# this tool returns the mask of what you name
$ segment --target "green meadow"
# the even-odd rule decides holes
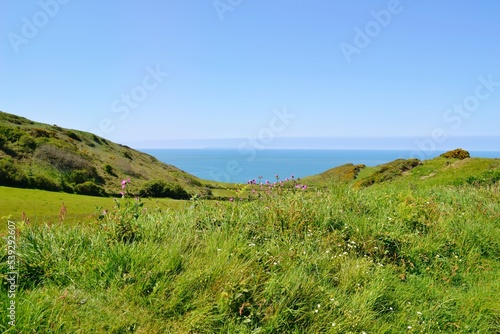
[[[0,188],[3,198],[23,198],[13,205],[34,218],[32,202],[36,204],[39,223],[26,224],[15,215],[16,269],[19,275],[14,288],[8,282],[9,265],[7,247],[2,247],[0,270],[4,277],[0,292],[0,303],[4,308],[15,300],[15,325],[3,310],[0,328],[4,333],[427,333],[499,333],[500,328],[500,195],[498,159],[454,159],[438,158],[408,169],[408,163],[396,162],[382,166],[360,169],[344,166],[340,175],[358,175],[349,181],[323,176],[311,178],[308,187],[297,184],[278,186],[216,186],[227,198],[166,202],[128,197],[113,199],[5,188]],[[59,220],[61,201],[67,208],[66,220]],[[12,288],[16,297],[8,298]],[[69,223],[70,214],[77,223]],[[7,243],[8,230],[2,240]]]

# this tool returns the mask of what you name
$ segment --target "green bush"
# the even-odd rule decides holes
[[[23,171],[19,168],[17,164],[15,164],[13,159],[9,157],[10,158],[6,158],[0,159],[0,184],[2,185],[11,186],[24,187],[28,185],[28,180],[26,176]]]
[[[28,135],[24,135],[20,137],[19,142],[20,146],[26,151],[31,152],[36,149],[37,145],[37,143],[32,136]]]
[[[31,185],[35,188],[41,189],[44,190],[56,191],[61,189],[61,188],[58,184],[46,177],[47,176],[36,174],[31,180]]]
[[[5,135],[1,133],[0,134],[0,148],[4,146],[7,141],[7,139]]]
[[[166,197],[176,199],[189,199],[190,195],[178,184],[170,184],[162,180],[154,180],[145,183],[140,191],[140,196],[147,197],[153,197],[162,198]]]
[[[462,159],[470,158],[470,153],[467,151],[460,148],[454,150],[446,152],[440,155],[440,157],[457,159],[464,160]]]
[[[105,172],[109,174],[109,175],[116,176],[116,175],[112,166],[108,164],[104,165],[104,168]]]
[[[93,182],[91,181],[86,181],[86,182],[79,184],[77,184],[74,188],[76,193],[85,195],[96,196],[102,196],[106,195],[106,193],[104,189]]]

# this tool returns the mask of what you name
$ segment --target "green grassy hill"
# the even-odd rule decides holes
[[[39,123],[11,114],[0,112],[0,185],[60,191],[90,195],[107,195],[120,193],[120,181],[128,178],[132,180],[129,189],[138,192],[146,187],[146,183],[156,180],[163,180],[160,184],[149,184],[148,190],[155,190],[161,195],[177,198],[187,198],[195,194],[203,196],[209,193],[208,189],[202,185],[201,180],[171,165],[165,164],[149,155],[115,143],[87,132],[65,129],[58,126]]]
[[[324,187],[301,189],[272,187],[250,201],[216,201],[198,200],[177,209],[161,208],[145,211],[138,201],[131,198],[118,199],[114,208],[83,225],[10,223],[8,233],[2,234],[0,251],[0,305],[5,308],[15,301],[14,322],[9,312],[1,312],[0,331],[7,333],[348,333],[500,333],[500,183],[484,184],[442,185],[416,187],[392,181],[358,189],[339,183]],[[8,253],[7,243],[15,240],[15,256]],[[7,273],[13,270],[19,273],[14,283]]]
[[[383,187],[389,184],[403,187],[410,185],[417,187],[430,187],[441,185],[484,184],[492,184],[500,180],[500,159],[486,158],[470,158],[468,152],[460,149],[444,153],[440,156],[432,159],[421,161],[417,159],[400,159],[377,166],[371,167],[360,165],[347,164],[333,168],[320,174],[307,177],[302,180],[310,184],[319,187],[333,183],[346,182],[358,188],[372,187]]]
[[[115,199],[14,188],[0,187],[1,207],[29,208],[36,201],[37,214],[48,220],[34,224],[32,212],[21,218],[0,217],[0,306],[0,330],[4,333],[416,333],[500,333],[500,159],[468,158],[465,154],[452,153],[430,160],[397,160],[375,167],[347,164],[308,178],[267,185],[233,185],[211,184],[220,200],[195,197],[188,201],[175,201],[175,209],[170,203],[139,199],[128,195]],[[2,173],[8,172],[12,182],[26,182],[40,175],[55,183],[65,181],[74,190],[79,185],[64,166],[80,166],[91,162],[99,165],[85,177],[110,192],[126,177],[134,180],[127,187],[144,185],[141,168],[158,168],[158,174],[147,174],[154,178],[166,177],[163,171],[187,189],[204,183],[172,167],[158,163],[151,157],[86,133],[34,123],[2,113],[2,139],[1,162],[16,162],[2,166]],[[101,210],[85,218],[85,211],[75,212],[79,224],[71,224],[60,216],[95,206]],[[152,191],[163,191],[160,183],[148,187]],[[62,157],[54,153],[51,145],[64,153]]]

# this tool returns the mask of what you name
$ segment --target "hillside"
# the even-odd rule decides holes
[[[209,190],[202,186],[201,180],[171,165],[162,163],[154,157],[87,132],[62,128],[56,125],[51,125],[35,122],[25,118],[0,111],[0,185],[58,191],[91,195],[116,195],[121,191],[120,184],[122,180],[131,179],[128,190],[153,196],[155,191],[161,196],[184,199],[194,195],[202,196],[208,194]]]
[[[477,185],[492,184],[500,180],[500,158],[471,158],[466,150],[458,149],[444,153],[438,157],[432,159],[421,161],[417,159],[399,159],[373,167],[362,165],[347,164],[330,169],[320,174],[307,177],[302,181],[315,186],[324,186],[333,182],[347,182],[357,188],[376,187],[383,187],[389,184],[399,186],[408,185],[422,187],[429,187],[441,185],[453,185],[457,186],[467,184]]]

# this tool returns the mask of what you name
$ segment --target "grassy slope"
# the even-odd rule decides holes
[[[192,201],[187,205],[172,209],[162,205],[155,210],[154,202],[146,213],[133,201],[120,200],[120,208],[111,209],[102,221],[96,218],[89,224],[44,226],[19,224],[18,249],[20,278],[17,299],[17,327],[12,332],[24,331],[74,333],[110,332],[165,333],[360,333],[443,332],[456,333],[479,332],[489,333],[500,332],[500,221],[500,190],[498,181],[475,186],[463,181],[472,176],[478,178],[487,171],[498,171],[499,159],[470,159],[462,160],[438,158],[430,160],[387,181],[365,188],[351,187],[335,178],[325,178],[305,191],[295,189],[281,190],[275,188],[257,193],[254,201]],[[381,166],[362,169],[353,183],[372,176],[380,170]],[[228,185],[229,189],[214,184],[224,195],[237,197],[238,185]],[[8,301],[5,284],[0,287],[0,303],[7,305]],[[7,272],[5,250],[0,257],[0,273]],[[2,331],[11,328],[3,317],[0,323]],[[346,176],[346,168],[340,170]]]
[[[63,202],[66,209],[66,213],[64,219],[65,224],[85,224],[97,214],[99,209],[110,209],[114,206],[114,202],[112,198],[89,196],[39,190],[14,188],[0,186],[0,219],[4,222],[8,219],[21,221],[23,211],[31,223],[52,223],[60,221],[60,212]],[[169,199],[147,199],[143,199],[147,207],[171,207],[176,208],[185,204],[186,202]],[[6,228],[6,224],[0,224],[0,232],[5,232]]]
[[[137,219],[123,221],[121,217],[130,217],[133,203],[96,224],[74,227],[55,225],[51,227],[35,226],[21,228],[18,244],[20,278],[17,299],[17,326],[13,332],[101,333],[361,333],[443,332],[456,333],[494,333],[500,331],[500,233],[500,189],[498,184],[484,187],[464,186],[401,187],[395,184],[358,190],[340,184],[323,190],[286,192],[276,196],[275,190],[258,200],[250,202],[196,202],[195,206],[177,210],[150,211]],[[0,304],[5,305],[9,301],[3,284],[0,288]],[[0,272],[7,272],[4,254],[0,266]],[[0,328],[8,329],[7,319],[1,317]],[[133,236],[132,241],[122,242],[119,235]]]
[[[77,185],[91,179],[109,193],[114,194],[118,193],[121,180],[131,178],[135,189],[139,189],[143,183],[149,180],[161,179],[171,183],[177,183],[191,193],[203,194],[207,191],[201,184],[201,180],[171,165],[162,163],[152,156],[112,142],[89,133],[75,130],[64,129],[57,126],[34,122],[25,118],[5,113],[0,111],[0,161],[6,164],[11,160],[10,166],[20,171],[11,173],[22,174],[32,180],[42,179],[60,188],[62,179],[70,188],[77,189]],[[51,154],[56,155],[59,151],[61,156],[55,156],[50,159],[46,155],[47,147],[57,149]],[[75,170],[80,169],[82,174],[95,167],[95,173],[81,176],[75,175]],[[5,181],[0,177],[0,185],[5,185]]]

